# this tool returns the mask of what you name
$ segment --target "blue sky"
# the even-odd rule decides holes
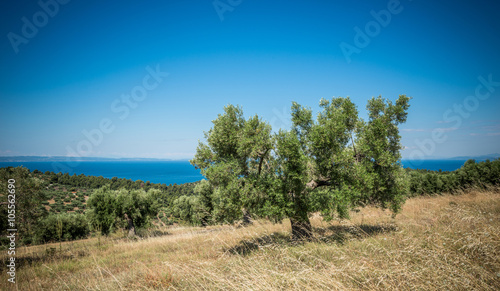
[[[500,22],[498,15],[500,4],[496,1],[354,1],[260,1],[256,0],[180,1],[69,1],[43,0],[37,1],[5,1],[0,4],[1,29],[0,52],[0,155],[77,155],[111,157],[140,157],[184,159],[193,157],[198,141],[227,103],[242,105],[246,116],[257,114],[271,123],[274,129],[290,127],[289,110],[292,100],[317,110],[319,99],[350,96],[366,118],[365,106],[368,99],[379,94],[394,101],[400,93],[413,97],[407,123],[401,126],[404,158],[421,158],[483,155],[500,152]]]

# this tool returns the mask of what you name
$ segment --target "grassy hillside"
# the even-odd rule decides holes
[[[164,229],[166,235],[140,240],[128,240],[116,237],[87,239],[87,240],[19,248],[17,259],[22,266],[17,270],[17,289],[22,290],[57,289],[117,290],[122,289],[146,290],[161,289],[181,290],[188,289],[230,290],[321,289],[354,289],[377,290],[397,289],[426,290],[444,289],[467,290],[500,290],[500,190],[483,192],[473,191],[466,194],[411,198],[405,204],[402,212],[393,220],[390,213],[369,207],[353,213],[350,221],[323,222],[318,216],[312,219],[316,238],[314,242],[300,243],[289,240],[290,223],[274,224],[261,220],[248,227],[213,226],[205,228],[171,226]],[[0,289],[5,290],[12,286],[7,281],[6,271],[1,269]],[[2,252],[2,261],[6,263],[6,254]]]

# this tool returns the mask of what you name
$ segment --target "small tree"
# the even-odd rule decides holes
[[[147,192],[143,190],[133,190],[129,191],[122,189],[117,192],[117,217],[122,217],[127,221],[128,229],[128,236],[131,237],[136,235],[136,227],[140,228],[146,226],[149,222],[150,218],[155,216],[158,212],[159,206],[155,201],[154,197],[158,195],[159,190],[155,189],[151,189]]]
[[[111,190],[108,186],[104,186],[93,193],[87,202],[89,220],[91,223],[100,227],[102,234],[108,235],[117,221],[124,218],[127,222],[128,228],[128,236],[134,236],[136,233],[136,228],[144,227],[149,221],[149,219],[157,214],[159,207],[156,197],[160,195],[160,191],[156,189],[152,189],[147,192],[143,190],[133,190],[129,191],[125,189],[117,190]]]
[[[200,142],[195,156],[191,163],[205,175],[213,190],[211,197],[213,220],[231,222],[242,217],[245,209],[256,215],[274,220],[290,218],[293,238],[306,238],[311,236],[309,213],[319,211],[328,220],[336,216],[347,217],[350,208],[372,204],[385,208],[389,207],[396,213],[400,208],[408,186],[400,161],[400,140],[398,125],[406,120],[409,98],[402,94],[394,104],[380,97],[369,100],[367,107],[370,119],[366,122],[359,118],[356,106],[347,98],[334,98],[330,101],[322,99],[320,103],[321,111],[313,121],[312,110],[294,102],[292,106],[292,129],[288,131],[281,130],[273,136],[270,126],[255,116],[245,121],[241,108],[230,105],[224,108],[225,113],[213,121],[213,128],[205,134],[207,145]]]
[[[201,169],[201,173],[207,178],[209,185],[204,182],[194,190],[202,196],[205,207],[212,215],[212,222],[230,222],[242,218],[250,208],[258,209],[258,202],[253,199],[259,178],[263,174],[264,162],[270,157],[273,146],[271,131],[271,126],[264,122],[255,115],[247,120],[243,119],[243,110],[239,107],[231,105],[224,108],[225,113],[213,121],[214,127],[204,134],[208,144],[199,143],[195,157],[191,162],[196,168]]]
[[[11,194],[8,190],[13,190],[15,195],[15,227],[18,231],[19,241],[28,244],[32,243],[35,236],[36,225],[40,219],[47,215],[47,211],[41,208],[42,202],[46,199],[43,190],[44,182],[38,178],[34,177],[27,168],[21,167],[7,167],[5,168],[0,168],[0,224],[1,228],[0,233],[3,237],[5,231],[9,228],[14,228],[7,225],[8,219],[8,195]],[[16,188],[12,189],[8,188],[8,182],[11,178],[16,181],[12,185]]]
[[[200,184],[197,185],[196,190],[200,194],[192,196],[183,195],[174,200],[172,204],[171,211],[172,215],[177,218],[185,222],[196,225],[200,225],[205,226],[209,224],[211,220],[211,207],[210,209],[211,201],[211,196],[206,196],[211,194],[211,187],[207,181],[203,180]]]
[[[60,248],[60,252],[62,252],[62,244],[61,240],[63,231],[63,224],[60,214],[57,218],[56,223],[56,229],[59,242]]]
[[[90,223],[94,229],[100,229],[100,232],[104,235],[108,235],[111,231],[116,219],[117,213],[117,209],[116,196],[114,191],[110,190],[108,186],[105,186],[94,191],[87,201],[87,205],[88,211],[87,210],[88,219]]]

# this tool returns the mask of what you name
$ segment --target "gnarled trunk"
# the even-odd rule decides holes
[[[307,240],[311,238],[312,238],[312,229],[311,224],[308,217],[304,218],[297,219],[295,218],[290,218],[292,233],[292,239],[295,240]]]
[[[126,214],[124,214],[125,219],[127,220],[128,226],[128,237],[134,237],[136,235],[135,228],[134,223],[133,225],[133,220]]]

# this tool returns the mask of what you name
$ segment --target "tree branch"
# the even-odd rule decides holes
[[[266,155],[269,150],[269,148],[261,155],[260,159],[258,171],[258,176],[260,176],[261,170],[265,155]]]
[[[354,152],[354,153],[357,158],[357,152],[355,146],[354,140],[353,137],[352,132],[350,132],[351,139]]]
[[[319,178],[321,179],[313,180],[312,180],[306,184],[306,187],[312,190],[316,189],[316,188],[324,186],[328,186],[332,185],[331,180],[330,178]]]

